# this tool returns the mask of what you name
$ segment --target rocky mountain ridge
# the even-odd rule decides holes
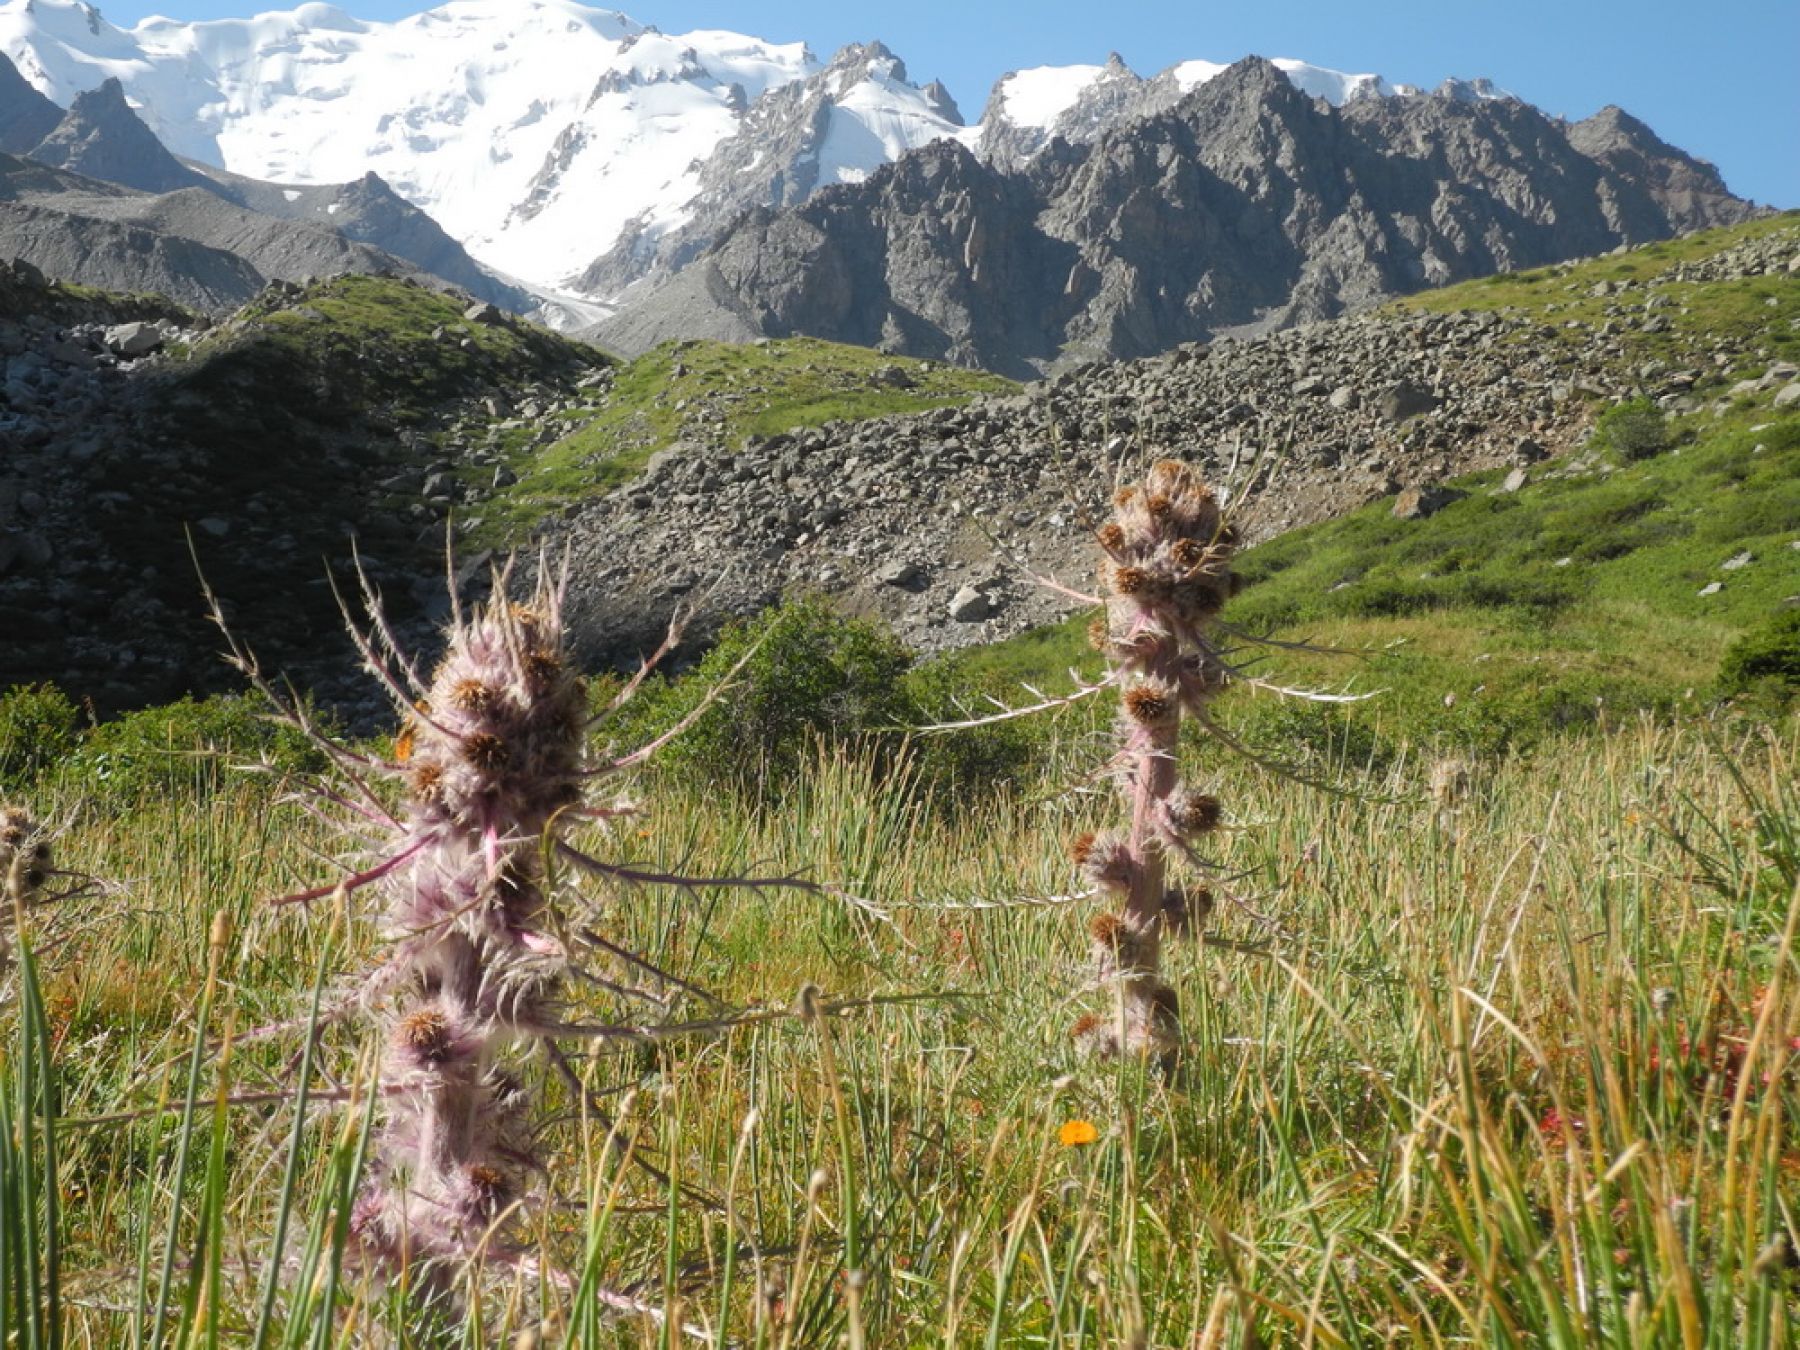
[[[1252,57],[1203,82],[1166,112],[1103,131],[1083,146],[1056,139],[1018,172],[997,168],[955,141],[938,141],[856,184],[827,189],[794,208],[750,210],[671,284],[592,330],[594,339],[628,353],[678,338],[806,335],[1030,377],[1073,359],[1146,357],[1180,344],[1332,318],[1426,286],[1533,266],[1750,218],[1756,208],[1730,195],[1714,169],[1660,142],[1647,128],[1613,109],[1572,127],[1513,99],[1471,97],[1458,88],[1426,96],[1353,98],[1338,106],[1306,96],[1274,64]]]
[[[293,281],[348,272],[385,272],[434,277],[508,309],[525,310],[534,303],[530,295],[483,270],[437,224],[370,173],[353,184],[289,188],[182,162],[166,149],[130,106],[119,81],[111,79],[77,97],[51,128],[26,150],[30,161],[55,172],[38,172],[0,152],[0,255],[21,258],[53,276],[114,291],[152,290],[207,312],[221,315],[240,306],[271,280]],[[22,144],[43,123],[41,99],[0,54],[0,141]]]
[[[823,61],[804,46],[711,30],[675,35],[575,0],[458,0],[393,23],[367,22],[324,3],[195,25],[159,18],[120,29],[82,0],[0,0],[0,53],[11,54],[37,89],[66,101],[113,74],[176,155],[268,181],[346,182],[373,170],[485,264],[534,288],[557,323],[589,323],[615,305],[633,307],[717,240],[743,210],[792,208],[814,191],[858,183],[911,152],[946,141],[965,145],[995,170],[1019,175],[1058,146],[1085,147],[1163,115],[1229,70],[1219,62],[1189,59],[1142,77],[1115,58],[1101,65],[1013,70],[991,92],[981,125],[970,127],[941,83],[914,84],[897,56],[879,43],[856,44]],[[1449,80],[1434,93],[1291,59],[1273,63],[1297,94],[1333,105],[1511,101],[1487,80]],[[676,291],[690,336],[744,327],[729,285],[715,272]],[[1164,277],[1140,257],[1141,286],[1188,301],[1187,276]],[[1535,190],[1558,197],[1553,164]],[[1478,223],[1508,233],[1503,213]]]

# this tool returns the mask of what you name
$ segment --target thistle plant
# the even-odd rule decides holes
[[[1222,822],[1218,799],[1187,787],[1180,781],[1177,754],[1183,717],[1206,721],[1207,706],[1228,684],[1229,669],[1208,634],[1232,590],[1235,537],[1212,490],[1186,465],[1165,460],[1153,466],[1142,485],[1118,492],[1114,518],[1099,530],[1106,614],[1095,621],[1090,638],[1106,658],[1121,696],[1116,764],[1127,819],[1122,827],[1078,838],[1071,853],[1095,889],[1117,898],[1119,910],[1098,916],[1091,929],[1099,976],[1117,992],[1112,1016],[1085,1015],[1074,1028],[1077,1040],[1101,1055],[1142,1054],[1169,1068],[1178,1054],[1180,1034],[1177,995],[1161,974],[1161,948],[1165,937],[1203,923],[1211,904],[1210,891],[1171,882],[1169,859],[1181,857],[1203,867],[1194,845]]]
[[[382,1035],[381,1079],[386,1110],[368,1184],[352,1220],[352,1234],[364,1254],[389,1271],[407,1270],[427,1289],[441,1292],[473,1254],[491,1244],[504,1253],[506,1224],[542,1166],[532,1143],[531,1094],[512,1061],[550,1022],[567,966],[562,944],[546,930],[545,847],[558,841],[583,791],[584,685],[567,660],[555,599],[541,588],[533,606],[495,600],[452,630],[447,651],[402,733],[398,757],[405,798],[377,883],[385,901],[384,925],[395,950],[368,996]]]
[[[52,873],[53,855],[47,832],[37,824],[25,809],[15,806],[0,807],[0,884],[16,915],[22,913],[42,892]]]
[[[581,954],[650,972],[657,982],[725,1005],[568,916],[571,868],[626,884],[832,890],[795,877],[690,879],[595,859],[570,842],[571,827],[633,814],[629,804],[589,805],[598,784],[641,765],[709,709],[720,688],[656,741],[620,757],[590,756],[588,692],[567,651],[562,615],[565,584],[540,563],[538,583],[526,603],[509,600],[510,568],[495,572],[490,602],[452,617],[438,666],[424,679],[401,650],[365,577],[366,629],[349,625],[366,667],[380,680],[403,720],[390,758],[372,758],[338,744],[314,725],[305,704],[276,690],[227,628],[215,597],[212,609],[239,669],[334,762],[350,789],[317,785],[316,797],[336,818],[352,820],[371,862],[342,879],[279,900],[290,905],[367,892],[377,895],[387,957],[347,995],[320,1010],[319,1022],[365,1017],[379,1034],[378,1125],[366,1181],[349,1220],[350,1253],[379,1276],[405,1287],[426,1311],[455,1313],[471,1272],[483,1265],[540,1270],[521,1234],[547,1173],[533,1067],[547,1063],[578,1095],[587,1095],[562,1043],[640,1043],[729,1028],[735,1015],[651,1026],[584,1023],[570,1014],[571,979],[669,1011],[669,997],[586,970]],[[680,639],[680,623],[600,717],[619,708]],[[313,1026],[310,1019],[249,1032],[252,1039]],[[669,1180],[635,1153],[633,1162],[665,1183]]]

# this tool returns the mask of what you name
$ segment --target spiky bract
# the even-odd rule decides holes
[[[47,833],[24,808],[13,806],[0,807],[0,884],[8,900],[19,906],[27,905],[40,893],[47,881],[53,866],[53,854]]]

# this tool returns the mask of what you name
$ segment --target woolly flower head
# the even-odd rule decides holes
[[[1115,599],[1154,614],[1178,629],[1192,629],[1216,616],[1236,587],[1231,565],[1236,543],[1235,533],[1225,521],[1216,495],[1186,464],[1164,460],[1153,467],[1141,487],[1126,488],[1115,497],[1116,518],[1101,528],[1097,538],[1107,558],[1102,573]]]
[[[0,884],[9,896],[22,901],[31,898],[46,882],[53,864],[52,850],[45,832],[22,807],[0,807]]]
[[[533,834],[580,795],[580,764],[586,708],[583,683],[564,655],[561,624],[554,607],[529,607],[496,600],[452,631],[450,645],[404,738],[409,781],[420,808],[469,827],[505,819]]]

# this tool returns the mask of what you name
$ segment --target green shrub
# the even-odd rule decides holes
[[[240,694],[196,700],[190,697],[177,702],[134,712],[96,727],[68,760],[68,786],[98,801],[129,805],[148,793],[206,796],[218,790],[235,766],[266,762],[277,778],[286,773],[315,772],[324,767],[323,758],[301,734],[272,720],[260,699]]]
[[[1013,705],[1034,701],[1013,679],[978,667],[967,652],[922,662],[878,621],[842,616],[821,599],[792,600],[729,628],[695,669],[675,679],[653,678],[603,731],[617,750],[635,749],[675,726],[729,677],[731,687],[657,758],[661,768],[717,786],[778,799],[789,781],[811,763],[820,744],[873,749],[877,766],[886,769],[910,743],[909,761],[937,801],[950,805],[1031,779],[1058,737],[1081,735],[1092,715],[1084,704],[1063,715],[1022,718],[929,737],[908,737],[908,729],[980,718],[995,711],[991,698]],[[594,702],[602,707],[618,689],[615,680],[596,681]],[[743,669],[730,673],[749,654]]]
[[[975,800],[1000,788],[1024,786],[1037,779],[1053,757],[1056,741],[1088,735],[1111,718],[1114,707],[1102,696],[1057,712],[1033,715],[921,738],[914,747],[923,776],[939,797],[953,802]],[[995,712],[994,700],[1012,707],[1037,701],[1015,681],[996,673],[971,671],[966,652],[922,662],[906,676],[904,691],[911,709],[909,725],[922,726],[950,724],[979,719]]]
[[[659,759],[665,766],[700,775],[713,783],[750,783],[777,795],[782,781],[798,771],[818,740],[843,741],[907,724],[910,708],[901,681],[914,660],[906,647],[876,622],[840,616],[821,600],[807,598],[787,602],[751,620],[730,625],[695,670],[678,680],[651,682],[627,708],[612,732],[621,745],[650,739],[691,713],[712,690],[729,681],[730,687]]]
[[[0,790],[17,790],[28,786],[44,772],[74,751],[80,739],[81,713],[61,690],[50,684],[15,687],[0,695]]]
[[[1640,398],[1618,404],[1606,410],[1599,418],[1595,430],[1595,440],[1602,448],[1611,449],[1627,462],[1648,459],[1666,450],[1670,443],[1670,432],[1665,418],[1650,400]]]
[[[1800,610],[1785,610],[1771,617],[1738,638],[1726,651],[1721,662],[1718,683],[1720,693],[1730,698],[1752,695],[1758,700],[1784,709],[1800,695]]]

